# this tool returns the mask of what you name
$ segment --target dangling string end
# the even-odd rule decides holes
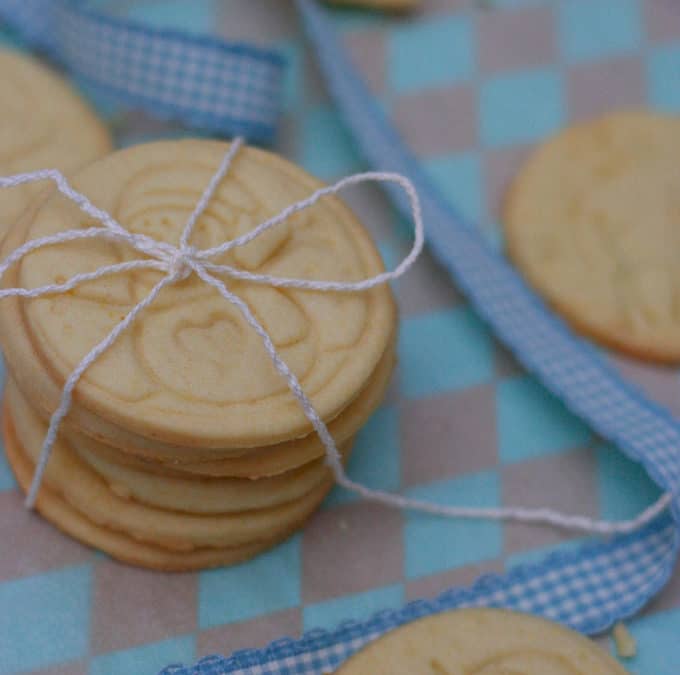
[[[111,274],[141,269],[156,269],[164,275],[147,297],[133,307],[119,324],[84,357],[66,381],[59,405],[51,419],[25,503],[27,508],[33,509],[62,422],[71,408],[74,389],[84,373],[155,300],[164,288],[195,273],[203,282],[215,288],[224,299],[239,310],[243,318],[260,337],[273,365],[286,382],[324,446],[327,463],[338,485],[364,498],[393,508],[406,509],[443,517],[545,524],[591,534],[619,534],[632,532],[659,516],[672,502],[671,495],[665,494],[633,520],[616,523],[563,514],[547,509],[459,507],[435,504],[369,488],[350,479],[345,472],[341,455],[326,425],[305,393],[297,377],[279,355],[271,338],[245,301],[229,290],[219,274],[256,283],[318,291],[347,292],[364,291],[402,276],[414,263],[422,251],[425,239],[420,202],[413,184],[401,175],[383,172],[370,172],[351,176],[318,190],[307,198],[290,206],[244,235],[213,248],[198,251],[189,243],[196,224],[210,202],[244,142],[237,138],[229,148],[183,229],[178,247],[127,231],[107,213],[97,208],[83,195],[72,189],[65,178],[58,171],[41,171],[0,179],[0,188],[48,179],[55,182],[58,190],[104,226],[64,232],[25,243],[0,264],[0,277],[13,264],[32,251],[42,247],[86,238],[103,238],[128,245],[148,258],[104,267],[91,273],[78,274],[65,283],[32,289],[1,289],[0,298],[14,296],[32,297],[65,292],[80,284]],[[305,279],[290,279],[258,274],[213,262],[216,257],[238,246],[242,246],[325,197],[362,182],[385,182],[398,185],[407,194],[414,223],[414,240],[411,250],[395,269],[358,282],[320,281]]]

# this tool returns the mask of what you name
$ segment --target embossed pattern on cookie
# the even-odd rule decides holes
[[[337,671],[337,675],[412,675],[417,672],[426,675],[626,675],[626,671],[600,647],[583,636],[547,620],[521,613],[494,609],[463,609],[426,617],[401,627],[376,640],[352,657]]]
[[[675,363],[680,361],[680,272],[676,259],[680,244],[680,174],[676,168],[680,147],[680,118],[642,111],[613,113],[568,129],[539,147],[516,177],[508,193],[504,213],[508,253],[528,280],[576,329],[606,345],[643,359]]]
[[[151,309],[86,373],[78,388],[78,405],[123,428],[161,442],[200,447],[256,447],[307,435],[311,427],[264,351],[260,338],[246,326],[240,314],[198,279],[189,278],[164,291]],[[383,287],[356,294],[266,288],[249,282],[230,281],[230,289],[246,300],[273,339],[279,353],[296,374],[322,416],[330,420],[340,413],[365,385],[383,355],[394,330],[395,314],[391,292]],[[176,241],[187,215],[224,154],[226,145],[205,140],[150,144],[122,151],[92,165],[75,179],[75,185],[132,231],[149,233],[166,241]],[[357,281],[383,271],[382,260],[364,229],[338,199],[329,198],[283,226],[281,232],[225,255],[225,262],[264,273],[321,280]],[[126,309],[147,292],[156,272],[100,280],[70,294],[23,303],[25,326],[35,352],[57,382],[64,379],[83,355],[119,322]],[[319,183],[286,161],[250,147],[241,152],[206,213],[197,223],[195,246],[202,247],[229,240],[316,189]],[[126,259],[134,254],[102,241],[55,246],[29,254],[16,274],[18,283],[31,287]],[[39,211],[25,233],[26,239],[88,224],[71,204],[55,196]]]

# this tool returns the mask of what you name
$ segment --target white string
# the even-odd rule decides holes
[[[444,517],[508,521],[550,525],[586,533],[605,535],[629,533],[650,522],[671,504],[673,495],[666,493],[632,520],[616,522],[597,520],[581,516],[564,514],[550,509],[461,507],[435,504],[369,488],[350,479],[345,472],[340,453],[326,425],[305,393],[297,377],[279,355],[269,335],[244,300],[230,291],[218,275],[270,286],[329,292],[361,292],[402,276],[416,261],[424,246],[424,229],[419,199],[411,181],[397,173],[371,172],[353,175],[316,191],[307,198],[293,204],[247,233],[213,248],[200,250],[188,245],[194,228],[229,169],[243,143],[242,139],[236,139],[231,145],[183,229],[178,247],[142,235],[130,233],[107,213],[94,206],[88,198],[74,190],[58,171],[48,170],[0,178],[0,188],[48,179],[55,183],[59,191],[85,212],[105,226],[68,231],[30,241],[16,249],[0,266],[0,279],[8,268],[36,249],[82,239],[102,238],[129,245],[147,258],[102,267],[92,272],[76,274],[64,283],[47,285],[33,289],[14,288],[0,289],[0,298],[14,296],[31,298],[67,292],[79,285],[107,276],[142,269],[154,269],[165,274],[146,297],[131,309],[121,322],[83,358],[66,381],[58,407],[52,415],[26,501],[27,508],[33,508],[61,423],[71,408],[73,391],[83,374],[156,299],[165,287],[194,274],[218,291],[224,299],[238,309],[245,320],[260,338],[277,372],[282,376],[324,445],[327,462],[338,484],[368,500],[401,509],[407,509]],[[362,182],[390,182],[402,187],[408,198],[414,223],[415,235],[411,250],[395,269],[361,281],[349,282],[285,278],[253,273],[232,266],[211,262],[217,257],[236,247],[245,245],[269,229],[286,221],[299,212],[312,206],[325,197]]]
[[[68,413],[71,407],[73,390],[83,374],[101,355],[111,347],[120,335],[132,324],[139,314],[155,300],[163,288],[174,282],[174,276],[166,276],[154,287],[150,294],[128,312],[124,319],[118,324],[113,329],[105,338],[89,351],[68,378],[64,386],[59,405],[51,417],[40,455],[26,500],[26,506],[30,509],[34,506],[46,467],[62,421]]]
[[[217,171],[213,176],[188,220],[182,233],[180,240],[180,248],[186,248],[196,223],[207,207],[219,185],[225,177],[234,158],[242,146],[244,141],[239,137],[232,142],[226,154]]]

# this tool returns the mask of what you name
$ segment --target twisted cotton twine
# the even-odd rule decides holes
[[[347,476],[334,440],[294,374],[278,354],[271,338],[245,302],[229,290],[222,277],[275,287],[338,293],[358,293],[401,277],[416,261],[424,246],[424,230],[419,198],[411,182],[401,175],[384,172],[369,172],[349,176],[330,186],[321,188],[305,199],[293,204],[247,233],[213,248],[198,250],[189,243],[194,228],[243,144],[242,139],[236,139],[231,145],[183,229],[178,246],[129,232],[110,215],[92,204],[88,198],[74,190],[62,174],[55,170],[43,170],[0,178],[0,189],[46,180],[54,181],[58,191],[103,226],[67,231],[31,240],[14,250],[0,265],[0,279],[9,268],[31,252],[44,247],[78,240],[103,239],[130,246],[145,258],[101,267],[93,272],[77,274],[64,283],[47,285],[32,289],[8,288],[0,290],[0,298],[13,297],[34,298],[65,293],[80,285],[108,276],[153,268],[164,275],[144,299],[134,306],[106,337],[89,351],[66,380],[59,404],[51,418],[26,501],[26,508],[33,508],[62,421],[70,410],[74,389],[84,373],[156,299],[164,288],[195,274],[236,308],[261,339],[274,367],[285,380],[324,445],[327,462],[338,484],[366,499],[388,506],[454,518],[512,521],[550,525],[591,534],[629,533],[643,526],[668,507],[672,499],[670,494],[665,494],[633,520],[618,522],[600,521],[580,516],[567,515],[548,509],[506,508],[476,508],[435,504],[369,488],[354,481]],[[278,277],[253,273],[227,265],[212,263],[214,259],[234,248],[244,245],[325,197],[364,182],[396,183],[407,194],[415,227],[415,236],[411,250],[395,269],[358,282],[322,281]]]

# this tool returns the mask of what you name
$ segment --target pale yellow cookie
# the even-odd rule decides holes
[[[303,437],[260,448],[226,449],[176,446],[143,437],[112,425],[85,410],[75,409],[62,424],[67,438],[76,448],[85,444],[89,450],[113,461],[160,473],[187,472],[199,475],[256,478],[279,474],[323,456],[324,449],[315,431]],[[14,313],[8,301],[9,322],[14,318],[12,340],[5,343],[7,366],[11,373],[18,363],[16,382],[35,407],[52,398],[56,400],[60,393],[56,383],[45,377],[41,365],[35,358],[20,312]],[[380,404],[389,383],[395,361],[393,344],[396,338],[396,329],[391,336],[389,345],[363,389],[339,415],[329,422],[329,429],[338,444],[342,444],[357,431]],[[36,411],[46,423],[49,419],[51,410],[38,407]],[[20,235],[14,231],[10,236],[10,241]],[[76,426],[74,422],[81,422],[83,429]],[[0,323],[3,308],[0,304]]]
[[[601,648],[585,637],[552,622],[529,615],[497,609],[462,609],[421,619],[390,632],[369,645],[351,658],[337,671],[337,675],[624,675],[626,671]]]
[[[128,432],[153,442],[186,447],[241,449],[269,445],[310,434],[311,426],[281,377],[275,371],[259,339],[234,307],[194,276],[164,291],[154,306],[89,369],[80,383],[70,417],[76,426],[102,441]],[[294,370],[320,414],[329,421],[342,412],[364,387],[385,353],[394,331],[395,311],[391,292],[387,286],[356,294],[279,290],[252,284],[229,282],[229,288],[246,300],[270,334],[283,359]],[[0,332],[9,365],[32,404],[47,413],[55,408],[65,379],[79,361],[161,277],[151,271],[101,280],[64,295],[29,301],[4,301],[0,306]],[[128,228],[173,243],[229,146],[212,141],[178,141],[144,145],[117,152],[87,168],[74,179],[74,185]],[[384,270],[381,259],[367,232],[339,199],[329,198],[263,237],[228,255],[229,263],[259,272],[312,279],[352,281],[372,276]],[[247,147],[239,153],[197,228],[193,244],[200,247],[215,245],[243,233],[291,203],[308,195],[321,184],[282,158]],[[6,283],[30,287],[53,282],[112,263],[141,257],[124,246],[92,241],[50,247],[32,253],[7,276]],[[5,254],[26,239],[92,224],[73,205],[56,194],[7,239]]]
[[[513,182],[505,201],[504,220],[509,255],[528,280],[577,330],[607,345],[646,360],[674,363],[680,361],[680,268],[676,262],[680,244],[680,172],[677,167],[680,154],[680,118],[649,112],[617,112],[567,129],[538,147]]]
[[[112,143],[107,129],[90,108],[67,83],[36,60],[8,50],[0,49],[0,172],[1,176],[43,169],[58,169],[68,174],[111,151]],[[14,223],[30,202],[48,183],[43,183],[0,190],[0,236]]]
[[[187,476],[178,477],[161,475],[121,464],[91,452],[86,443],[72,448],[79,459],[106,481],[110,490],[120,497],[158,508],[194,514],[214,514],[235,513],[278,506],[301,498],[330,477],[330,470],[322,459],[316,460],[293,470],[274,477],[255,480],[244,478],[214,478]],[[16,426],[22,428],[27,425],[37,426],[43,432],[44,426],[19,391],[13,379],[9,377],[5,390],[5,397],[10,414]],[[344,443],[343,451],[348,452],[351,446],[352,438]]]
[[[148,506],[116,494],[101,477],[76,455],[65,442],[56,441],[43,481],[71,506],[89,520],[105,528],[123,533],[139,541],[178,551],[190,551],[200,548],[230,548],[243,546],[262,541],[271,541],[300,525],[316,508],[333,485],[332,477],[324,477],[305,494],[297,499],[271,508],[254,509],[237,513],[191,514]],[[30,462],[34,464],[37,460],[47,427],[30,414],[30,408],[13,407],[17,400],[8,399],[8,417],[12,423],[14,437]]]
[[[120,497],[127,498],[149,506],[194,514],[212,514],[235,513],[256,509],[275,507],[300,498],[331,477],[331,471],[323,460],[319,459],[291,471],[275,476],[256,479],[244,478],[171,477],[159,475],[107,461],[96,455],[77,452],[78,456],[109,484],[109,488]],[[340,451],[351,445],[351,440]]]
[[[86,544],[103,551],[120,561],[133,565],[169,572],[183,572],[240,563],[275,545],[290,535],[295,528],[281,534],[273,540],[227,548],[204,548],[187,551],[174,551],[137,540],[123,533],[107,528],[95,523],[73,508],[47,485],[43,485],[37,499],[36,508],[46,519],[65,533]],[[23,491],[28,490],[34,468],[21,450],[14,436],[7,418],[4,418],[5,453]]]
[[[302,438],[243,452],[237,455],[228,455],[220,459],[213,459],[221,455],[219,450],[212,449],[164,447],[164,455],[160,458],[155,453],[141,454],[138,449],[125,445],[121,448],[116,448],[107,443],[97,441],[72,428],[64,429],[64,436],[76,450],[80,449],[108,461],[164,475],[173,475],[177,477],[198,476],[256,478],[274,476],[290,471],[317,460],[325,455],[325,449],[315,431]],[[345,444],[362,427],[381,402],[388,386],[394,363],[394,349],[390,347],[379,363],[369,383],[351,404],[337,417],[329,422],[328,429],[338,445]]]

